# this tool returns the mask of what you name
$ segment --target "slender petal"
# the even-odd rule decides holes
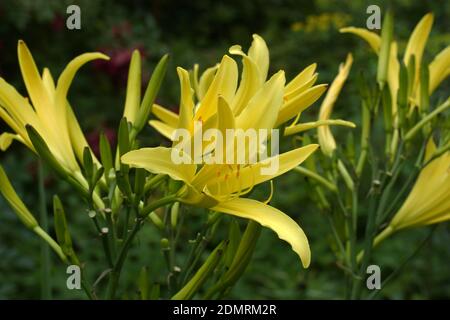
[[[280,125],[294,117],[317,101],[326,90],[327,86],[326,84],[321,84],[312,87],[301,93],[301,94],[294,98],[285,102],[281,108],[276,122],[276,126]]]
[[[137,150],[131,151],[123,155],[121,159],[122,163],[127,164],[133,167],[143,168],[152,173],[159,174],[166,174],[175,180],[180,180],[188,183],[192,181],[196,171],[196,164],[175,164],[172,158],[172,153],[176,149],[160,147],[155,148],[144,148]]]
[[[153,104],[152,110],[153,114],[165,123],[170,126],[174,128],[176,127],[179,121],[179,116],[175,113],[157,104]]]
[[[236,62],[228,56],[225,55],[215,76],[204,97],[201,102],[195,115],[195,121],[200,121],[204,122],[217,112],[218,95],[222,96],[228,102],[232,101],[236,91],[238,73]]]
[[[311,254],[307,238],[300,226],[290,217],[277,209],[265,204],[252,199],[238,198],[220,203],[211,209],[216,211],[255,221],[259,223],[263,226],[271,229],[276,232],[280,239],[284,240],[290,244],[293,250],[300,258],[304,268],[309,266],[311,258]]]
[[[255,62],[259,69],[259,73],[263,80],[267,78],[268,71],[269,67],[269,51],[266,43],[263,38],[256,34],[253,34],[253,41],[251,46],[248,52],[248,56]]]
[[[330,117],[333,110],[334,105],[345,82],[348,76],[353,60],[352,55],[348,54],[345,64],[341,64],[339,69],[339,73],[332,83],[328,92],[320,108],[319,116],[319,120],[328,120]],[[318,136],[322,151],[322,152],[330,157],[336,147],[336,143],[329,127],[330,126],[319,126],[318,129]]]
[[[140,54],[138,50],[134,50],[132,56],[130,63],[128,76],[124,114],[123,116],[127,119],[128,122],[135,123],[137,114],[140,106],[141,100],[141,59]]]
[[[450,46],[448,46],[439,53],[429,65],[430,79],[429,85],[430,87],[430,95],[437,88],[442,81],[450,75]]]
[[[259,129],[271,129],[274,127],[277,116],[283,101],[283,90],[285,82],[284,71],[280,71],[268,81],[261,88],[253,97],[248,104],[248,105],[239,115],[236,120],[237,127],[245,130],[251,128],[256,130]]]
[[[379,35],[375,33],[363,28],[347,27],[345,28],[341,28],[340,31],[342,33],[351,33],[356,35],[360,37],[366,41],[374,51],[378,54],[381,44],[381,39]]]
[[[408,65],[409,61],[412,56],[415,56],[415,82],[416,87],[419,80],[419,74],[423,52],[430,32],[433,24],[433,14],[429,13],[422,18],[416,26],[412,33],[410,37],[405,51],[404,58],[404,64]]]
[[[189,75],[188,71],[182,68],[178,67],[177,71],[180,83],[181,92],[179,121],[177,127],[186,129],[191,130],[192,128],[191,124],[192,124],[194,108],[193,95],[190,82]]]

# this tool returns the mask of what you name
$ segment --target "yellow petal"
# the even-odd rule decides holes
[[[327,120],[320,120],[312,122],[303,123],[288,127],[285,128],[285,132],[284,133],[286,136],[313,129],[322,126],[326,126],[335,125],[344,126],[352,128],[354,128],[357,126],[352,122],[339,119],[333,120],[335,119],[329,119]]]
[[[328,120],[330,117],[333,110],[334,105],[345,82],[348,76],[353,60],[352,55],[348,54],[345,64],[341,64],[339,69],[340,69],[338,74],[331,85],[322,104],[320,108],[319,116],[319,120]],[[336,143],[331,133],[329,126],[320,126],[318,129],[318,133],[319,143],[323,152],[330,157],[336,147]]]
[[[197,175],[193,184],[199,188],[203,187],[202,183],[207,184],[209,194],[213,195],[222,195],[226,192],[230,193],[236,193],[262,183],[273,179],[291,170],[299,165],[308,158],[311,154],[317,150],[318,144],[311,144],[304,147],[299,148],[277,155],[255,164],[242,167],[238,165],[217,167],[212,170],[201,170]],[[279,163],[276,171],[270,174],[263,171],[262,168],[268,168],[269,164],[273,159]]]
[[[348,27],[347,27],[339,29],[341,33],[351,33],[356,35],[360,37],[366,41],[374,51],[378,54],[380,47],[381,43],[381,39],[379,35],[366,29],[362,28]]]
[[[250,100],[264,82],[266,79],[261,77],[259,69],[255,61],[250,58],[242,52],[241,47],[236,45],[230,48],[229,51],[231,54],[242,55],[243,69],[242,76],[240,84],[235,96],[231,104],[232,109],[235,115],[239,115]]]
[[[301,228],[294,220],[284,213],[277,209],[265,204],[252,199],[247,199],[237,198],[232,200],[220,203],[211,209],[216,211],[255,221],[263,226],[271,229],[276,232],[279,238],[287,242],[291,245],[293,250],[300,258],[304,268],[306,268],[310,265],[311,254],[308,241],[306,236]]]
[[[197,95],[198,100],[201,101],[204,97],[208,90],[212,82],[219,67],[219,65],[216,65],[205,70],[202,74],[199,81],[198,85],[198,89],[196,93]]]
[[[422,18],[416,26],[411,35],[408,42],[405,52],[403,61],[406,66],[408,65],[410,59],[414,54],[415,58],[415,82],[416,87],[419,80],[419,73],[421,66],[421,62],[423,53],[429,34],[431,30],[434,18],[433,19],[433,14],[429,13]]]
[[[236,62],[228,56],[226,54],[222,60],[218,70],[213,80],[199,106],[195,116],[195,121],[200,121],[204,122],[217,112],[218,95],[221,95],[228,102],[232,101],[236,91],[238,72]]]
[[[171,140],[173,139],[173,134],[175,130],[175,127],[173,127],[161,121],[154,120],[150,120],[149,123],[149,125],[153,127],[155,129],[161,134],[168,139]]]
[[[70,139],[76,156],[81,163],[83,163],[84,155],[84,150],[87,146],[90,151],[94,162],[98,165],[101,165],[94,153],[91,149],[83,133],[78,121],[72,108],[67,101],[67,117],[69,133]]]
[[[127,164],[133,167],[143,168],[152,173],[157,174],[166,174],[175,180],[180,180],[188,183],[192,181],[196,171],[196,164],[175,164],[172,160],[172,155],[173,149],[171,148],[157,147],[155,148],[144,148],[137,150],[131,151],[123,155],[121,159],[122,163]]]
[[[37,113],[41,119],[47,119],[47,125],[50,125],[53,120],[54,109],[45,87],[30,51],[24,42],[21,39],[18,43],[18,57],[22,76],[30,98]]]
[[[45,89],[46,87],[47,93],[52,103],[54,102],[55,95],[56,89],[54,81],[50,71],[48,68],[44,68],[42,76],[42,79]]]
[[[294,91],[298,88],[303,86],[310,81],[313,76],[314,76],[317,65],[315,62],[307,67],[301,72],[292,80],[286,85],[285,90],[285,95],[288,95]]]
[[[236,126],[245,130],[250,128],[255,129],[272,129],[276,122],[278,113],[283,102],[283,93],[285,81],[284,71],[280,71],[271,78],[271,79],[264,84],[261,88],[253,97],[237,118],[236,121]]]
[[[0,79],[0,101],[2,106],[1,113],[2,117],[8,124],[12,128],[23,137],[29,138],[24,127],[29,124],[39,131],[43,129],[32,107],[28,102],[28,100],[22,97],[16,90],[16,89],[1,78]]]
[[[23,143],[23,140],[19,135],[5,132],[5,133],[0,134],[0,150],[2,151],[6,151],[9,147],[13,141],[13,140],[17,140]]]
[[[58,121],[58,131],[56,138],[58,142],[59,156],[64,159],[65,165],[70,171],[75,171],[79,168],[70,144],[70,139],[67,105],[67,93],[76,73],[80,67],[91,60],[100,59],[108,60],[110,58],[105,55],[100,53],[85,53],[73,59],[65,68],[58,79],[55,96],[55,107],[56,121]],[[71,117],[71,121],[75,121],[77,120]]]
[[[312,87],[303,92],[299,95],[285,102],[281,108],[275,126],[278,126],[292,118],[296,116],[310,106],[319,99],[321,95],[325,92],[327,85],[325,84],[321,84]]]
[[[439,53],[429,65],[430,79],[430,84],[429,82],[430,90],[430,95],[435,90],[444,79],[450,75],[450,46],[448,46]]]
[[[178,66],[177,71],[180,83],[181,92],[180,107],[179,121],[177,127],[178,128],[182,128],[190,130],[192,126],[194,107],[193,96],[188,71]]]
[[[303,83],[299,81],[297,87],[293,87],[293,90],[288,92],[285,90],[284,98],[285,102],[294,99],[305,91],[313,86],[316,81],[318,77],[317,73],[313,75],[308,79],[305,79],[305,83],[304,81]]]
[[[129,67],[127,86],[126,94],[126,98],[123,116],[127,119],[127,121],[133,124],[135,123],[137,114],[140,106],[141,94],[141,59],[140,54],[138,50],[134,50],[131,59]]]
[[[177,127],[179,120],[179,116],[175,113],[157,104],[153,104],[152,110],[153,114],[166,124],[172,127]]]
[[[231,109],[226,100],[221,97],[219,97],[218,109],[217,118],[217,129],[220,130],[224,138],[226,135],[226,129],[234,129],[235,127],[235,118]]]
[[[258,67],[260,75],[264,82],[267,77],[269,66],[269,51],[266,43],[263,38],[256,34],[253,34],[253,41],[250,48],[248,52],[248,56],[255,62]]]

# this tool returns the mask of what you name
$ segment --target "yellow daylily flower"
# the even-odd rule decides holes
[[[172,160],[172,153],[180,151],[176,149],[160,147],[139,149],[128,153],[122,156],[121,161],[133,167],[143,168],[154,174],[165,174],[176,180],[185,182],[178,200],[184,203],[256,221],[262,225],[271,229],[277,233],[280,238],[288,242],[300,258],[304,267],[308,267],[310,263],[310,251],[307,239],[303,231],[295,221],[282,212],[268,205],[256,200],[240,197],[251,190],[253,186],[272,179],[296,167],[317,149],[318,145],[309,145],[276,156],[279,162],[278,170],[272,174],[262,175],[260,169],[266,166],[266,162],[258,162],[252,165],[220,164],[205,164],[200,168],[195,164],[191,163],[183,164],[175,164]]]
[[[413,87],[409,96],[410,108],[420,107],[420,70],[424,49],[430,33],[434,19],[432,13],[427,13],[419,22],[414,29],[408,41],[403,58],[403,62],[406,66],[414,55],[415,61],[415,74]],[[450,75],[450,46],[448,46],[440,52],[429,65],[429,95],[433,93],[442,81]],[[388,82],[392,100],[392,110],[395,122],[397,118],[397,93],[399,86],[399,77],[400,65],[397,56],[397,43],[392,40],[388,71]],[[348,27],[339,30],[343,33],[352,33],[364,39],[378,55],[381,42],[380,35],[362,28]]]
[[[160,120],[151,120],[149,124],[167,138],[172,139],[174,130],[178,128],[186,128],[192,131],[194,121],[200,121],[207,127],[215,127],[217,119],[218,97],[222,97],[230,107],[236,119],[236,128],[251,128],[258,122],[259,127],[277,127],[293,118],[317,101],[326,89],[324,84],[314,85],[317,79],[316,64],[309,65],[291,81],[285,85],[284,71],[279,71],[268,79],[269,61],[269,51],[263,38],[255,34],[251,46],[246,54],[239,45],[234,45],[229,49],[229,53],[242,58],[243,67],[240,81],[238,84],[238,70],[236,62],[227,55],[223,56],[222,61],[217,66],[207,69],[198,80],[198,65],[194,67],[192,84],[188,72],[182,68],[178,68],[181,90],[180,115],[154,104],[153,113]]]
[[[94,59],[110,59],[101,53],[85,53],[75,58],[69,63],[61,74],[56,85],[48,69],[44,69],[42,76],[38,73],[38,69],[29,50],[23,41],[18,42],[18,58],[23,79],[30,98],[22,97],[15,88],[0,77],[0,116],[16,134],[4,133],[0,136],[0,146],[3,151],[9,146],[13,139],[20,141],[33,151],[35,151],[32,143],[27,133],[26,126],[30,125],[35,129],[46,143],[51,153],[65,171],[79,181],[83,185],[87,185],[82,175],[77,159],[82,162],[84,149],[88,145],[72,110],[66,99],[68,91],[75,74],[82,65]]]
[[[389,224],[375,239],[374,243],[377,244],[390,235],[398,230],[443,222],[450,219],[450,151],[446,152],[435,159],[431,159],[436,147],[431,138],[427,145],[425,158],[425,162],[431,161],[421,171],[411,191],[402,206],[394,216]]]
[[[326,124],[318,127],[318,139],[323,153],[328,156],[331,156],[336,148],[336,143],[328,124],[333,122],[328,122],[333,110],[334,105],[345,82],[348,76],[353,60],[352,55],[348,53],[345,63],[340,65],[338,74],[331,85],[320,108],[319,115],[319,119],[318,123],[322,123]],[[334,124],[338,124],[351,127],[355,127],[355,125],[351,122],[341,120],[337,123],[335,119]]]

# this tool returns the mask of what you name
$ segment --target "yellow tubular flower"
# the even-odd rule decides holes
[[[180,115],[170,111],[158,105],[154,105],[153,113],[159,120],[150,120],[150,125],[170,140],[174,131],[179,125],[192,131],[193,121],[201,121],[206,127],[215,127],[217,119],[218,96],[222,97],[230,107],[236,119],[236,128],[252,127],[249,122],[255,119],[272,119],[262,126],[277,127],[293,118],[317,101],[326,89],[324,84],[314,85],[317,79],[316,64],[309,65],[291,81],[285,85],[284,71],[280,71],[268,78],[269,62],[269,51],[263,38],[255,34],[250,48],[247,53],[243,52],[241,46],[237,45],[230,47],[229,54],[241,57],[243,66],[240,81],[236,62],[227,55],[223,56],[222,61],[217,66],[207,69],[198,80],[198,65],[194,66],[192,82],[186,70],[178,67],[178,73],[182,90],[180,105]],[[259,108],[256,101],[261,101],[262,96],[271,94],[264,91],[268,89],[281,93],[281,99],[276,95],[276,106],[272,100],[268,109],[268,103]],[[183,114],[182,124],[178,119]],[[265,116],[266,112],[270,112],[271,116]],[[281,84],[281,91],[278,89]]]
[[[260,170],[267,165],[264,161],[251,165],[205,164],[200,169],[194,164],[174,164],[171,157],[174,149],[161,147],[139,149],[123,155],[120,161],[133,167],[143,168],[154,174],[168,174],[173,180],[183,181],[185,185],[180,193],[179,201],[188,204],[256,221],[262,225],[271,229],[277,233],[280,238],[288,242],[300,258],[304,267],[308,267],[310,263],[310,251],[308,241],[302,229],[294,220],[282,212],[268,205],[253,199],[239,197],[249,191],[253,186],[272,179],[296,167],[317,149],[318,145],[309,145],[276,156],[279,162],[278,170],[270,175],[261,175]]]
[[[41,77],[31,54],[23,40],[18,42],[18,58],[23,79],[30,99],[22,97],[10,84],[0,77],[0,116],[16,134],[4,133],[0,136],[0,149],[5,150],[14,138],[19,141],[35,152],[25,126],[30,125],[36,130],[46,143],[53,156],[68,173],[84,184],[84,180],[81,176],[77,159],[82,161],[84,148],[88,145],[72,110],[66,99],[68,91],[75,74],[82,65],[94,59],[110,59],[101,53],[85,53],[72,60],[66,67],[60,76],[56,86],[48,69],[44,69]]]
[[[418,106],[420,109],[420,68],[423,54],[433,23],[433,15],[429,12],[417,24],[410,37],[404,54],[403,61],[407,66],[412,56],[415,58],[415,74],[413,86],[409,99],[411,109]],[[441,82],[450,75],[450,46],[447,47],[441,51],[429,65],[429,93],[431,95]],[[397,56],[397,46],[394,40],[391,45],[391,49],[388,72],[388,82],[392,98],[392,110],[394,119],[397,119],[397,93],[398,89],[400,65]],[[343,33],[352,33],[364,39],[377,54],[379,53],[381,38],[375,33],[361,28],[347,27],[339,30]]]
[[[320,108],[319,117],[319,121],[326,122],[330,117],[333,110],[334,105],[345,82],[348,76],[353,60],[352,55],[348,53],[345,63],[340,65],[338,74],[331,85],[322,104]],[[336,148],[336,143],[334,138],[328,125],[323,125],[318,127],[318,138],[321,149],[324,154],[331,157],[333,153]],[[338,124],[346,125],[351,127],[355,127],[354,123],[349,122],[340,123]]]
[[[442,222],[450,219],[450,151],[448,151],[430,162],[420,173],[412,189],[407,198],[386,229],[385,229],[375,238],[375,245],[377,244],[396,231],[406,228],[417,227]],[[430,140],[427,146],[425,162],[429,161],[436,148],[433,141]]]

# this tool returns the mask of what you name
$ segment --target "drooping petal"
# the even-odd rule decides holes
[[[238,198],[220,203],[211,209],[216,211],[255,221],[264,226],[276,232],[279,238],[287,242],[291,245],[293,250],[300,258],[304,268],[309,266],[311,258],[311,254],[307,237],[301,228],[294,220],[284,213],[273,207],[252,199]]]
[[[378,54],[381,44],[381,39],[379,35],[375,33],[363,28],[350,27],[340,28],[340,33],[351,33],[356,35],[360,37],[366,41],[374,51]]]
[[[172,158],[172,153],[178,151],[171,148],[157,147],[155,148],[144,148],[137,150],[131,151],[123,155],[121,159],[122,163],[127,164],[133,167],[143,168],[152,173],[157,174],[166,174],[175,180],[180,180],[190,184],[196,172],[196,164],[187,163],[175,164]]]

